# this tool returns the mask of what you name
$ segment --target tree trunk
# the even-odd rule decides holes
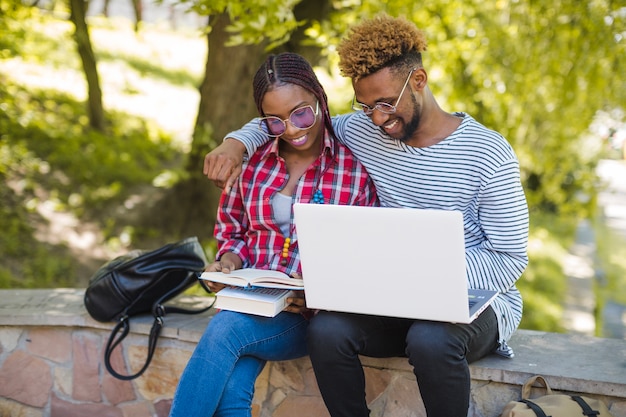
[[[70,18],[75,27],[74,37],[77,45],[77,49],[80,56],[88,87],[88,105],[90,125],[91,127],[100,131],[104,131],[105,127],[105,122],[104,111],[102,101],[102,95],[95,57],[92,48],[87,25],[85,19],[87,10],[87,3],[83,0],[69,0],[71,13]]]
[[[291,36],[288,42],[283,46],[284,50],[298,53],[308,60],[314,66],[320,63],[321,57],[319,48],[312,45],[304,45],[303,41],[311,39],[304,32],[309,26],[310,21],[327,21],[332,10],[332,4],[331,0],[303,0],[296,5],[294,9],[294,15],[297,21],[307,21],[307,24],[299,27]]]
[[[131,0],[135,17],[134,31],[139,33],[139,30],[140,26],[143,21],[143,5],[142,0]]]
[[[265,44],[228,47],[224,46],[231,35],[225,29],[230,23],[227,13],[211,18],[212,29],[208,39],[208,56],[205,68],[205,76],[200,87],[200,100],[194,135],[194,145],[199,143],[202,147],[192,146],[191,160],[188,169],[198,165],[195,156],[202,156],[209,151],[203,141],[203,133],[210,129],[212,133],[213,145],[219,144],[226,133],[241,126],[245,122],[257,114],[252,92],[252,79],[258,67],[266,57]]]
[[[211,17],[212,32],[207,37],[209,51],[205,69],[205,76],[200,86],[200,102],[194,130],[192,146],[186,163],[187,178],[174,186],[157,204],[153,210],[154,215],[146,219],[146,225],[164,233],[171,239],[194,234],[201,239],[212,238],[217,206],[222,191],[203,176],[202,169],[205,154],[221,142],[225,134],[240,127],[257,114],[252,94],[252,81],[254,73],[266,55],[263,45],[247,45],[231,47],[224,46],[230,35],[225,29],[229,23],[227,14]]]
[[[163,221],[158,228],[174,235],[171,238],[193,234],[202,239],[211,238],[221,190],[202,175],[204,156],[218,145],[227,133],[240,127],[252,118],[258,115],[252,92],[252,82],[254,74],[269,53],[265,50],[266,44],[228,47],[224,46],[231,36],[225,29],[230,24],[228,13],[216,16],[212,16],[210,21],[212,29],[208,37],[208,56],[205,68],[205,76],[200,87],[200,102],[194,130],[192,146],[188,158],[186,168],[188,175],[187,179],[178,183],[160,203],[155,212],[161,217],[166,213],[171,213],[168,221]],[[324,20],[330,11],[330,1],[305,0],[299,4],[294,11],[298,20],[309,19]],[[289,43],[271,52],[276,53],[287,50],[300,53],[314,65],[318,63],[320,58],[319,49],[312,47],[304,47],[301,43],[306,25],[293,34]]]

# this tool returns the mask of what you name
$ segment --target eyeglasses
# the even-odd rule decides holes
[[[304,106],[293,110],[287,119],[280,119],[279,117],[271,116],[261,118],[259,122],[259,128],[265,131],[264,127],[268,128],[266,132],[270,137],[277,137],[283,135],[287,129],[286,121],[288,121],[295,129],[304,130],[311,128],[316,122],[319,109],[319,101],[317,101],[315,111],[311,105]]]
[[[352,109],[359,111],[363,111],[368,116],[372,114],[375,109],[382,113],[388,114],[392,114],[397,111],[397,107],[407,86],[409,81],[412,74],[417,68],[413,68],[410,72],[399,95],[397,100],[395,104],[393,105],[383,102],[376,102],[374,107],[371,107],[365,104],[356,101],[356,97],[353,96]]]

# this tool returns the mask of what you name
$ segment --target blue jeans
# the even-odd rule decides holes
[[[220,311],[213,317],[193,353],[181,377],[173,401],[169,417],[250,417],[255,380],[267,362],[293,359],[306,355],[306,333],[309,322],[302,315],[284,312],[273,318],[269,318],[227,311]]]
[[[418,381],[420,393],[429,417],[467,417],[470,394],[470,382],[469,363],[493,351],[497,346],[498,331],[496,315],[490,307],[469,325],[321,311],[311,319],[308,332],[308,343],[309,353],[321,394],[332,417],[368,417],[369,411],[365,398],[365,377],[358,355],[374,357],[408,357]]]

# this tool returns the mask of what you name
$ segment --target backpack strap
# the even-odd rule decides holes
[[[572,395],[571,398],[578,403],[578,404],[583,410],[583,414],[586,416],[595,416],[597,417],[600,413],[600,411],[594,410],[590,407],[588,403],[581,398],[580,396]]]
[[[210,306],[199,309],[190,309],[172,306],[166,306],[164,301],[173,297],[184,290],[189,285],[189,281],[182,281],[178,286],[172,289],[155,302],[152,308],[152,312],[155,317],[164,317],[168,313],[191,314],[198,314],[207,311],[212,308],[216,300],[215,297]],[[201,285],[203,289],[210,293],[207,287]]]
[[[524,403],[534,412],[537,417],[550,417],[552,416],[547,416],[540,406],[533,402],[527,399],[521,399],[520,401]]]
[[[148,352],[146,360],[143,366],[137,373],[130,375],[123,375],[114,370],[111,364],[111,356],[114,349],[128,336],[130,329],[129,315],[125,314],[121,317],[112,331],[105,348],[104,358],[105,366],[108,372],[116,378],[122,380],[132,380],[142,375],[147,369],[151,361],[155,351],[158,339],[164,323],[163,319],[167,313],[194,314],[198,314],[207,311],[214,306],[215,300],[207,307],[199,309],[190,309],[164,305],[164,300],[168,299],[172,296],[182,291],[185,287],[189,285],[188,282],[181,282],[181,284],[164,295],[153,304],[152,311],[155,318],[149,334],[148,348]]]
[[[152,359],[160,332],[163,326],[163,321],[161,317],[156,317],[150,332],[149,338],[147,359],[144,365],[137,373],[130,375],[123,375],[114,370],[111,364],[111,355],[116,346],[120,344],[125,337],[129,334],[130,326],[128,316],[123,316],[118,322],[112,331],[105,348],[104,358],[107,371],[115,377],[121,380],[132,380],[142,375],[148,367]],[[118,338],[117,336],[121,329],[122,331],[121,335]]]

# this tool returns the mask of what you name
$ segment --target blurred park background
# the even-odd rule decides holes
[[[566,261],[582,221],[592,229],[594,273],[591,280],[596,336],[603,336],[603,306],[609,303],[626,307],[626,238],[607,226],[597,200],[606,185],[597,174],[600,162],[626,163],[626,1],[622,0],[434,0],[419,2],[407,0],[160,0],[0,0],[0,288],[86,287],[92,274],[104,261],[133,249],[152,249],[193,234],[200,238],[210,258],[214,252],[213,223],[220,190],[202,176],[203,157],[228,133],[256,115],[251,86],[252,75],[268,53],[289,50],[305,55],[314,65],[328,93],[333,113],[349,112],[353,89],[338,72],[335,45],[352,24],[381,12],[410,19],[426,32],[430,44],[424,58],[431,88],[445,111],[467,111],[483,124],[504,134],[519,156],[531,216],[530,265],[518,284],[526,300],[522,328],[564,332],[563,314],[568,284]],[[625,184],[626,178],[612,179]]]

